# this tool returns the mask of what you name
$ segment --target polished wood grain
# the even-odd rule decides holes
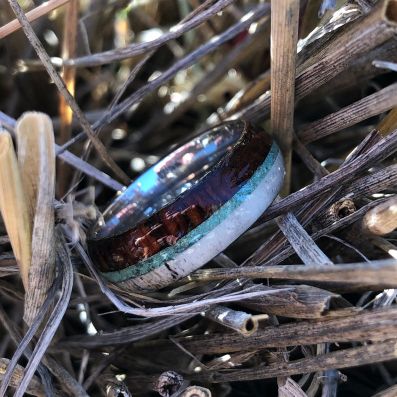
[[[141,222],[122,233],[102,238],[90,238],[87,242],[89,252],[96,266],[103,272],[116,271],[135,264],[142,260],[150,257],[165,248],[173,245],[181,238],[207,219],[235,194],[263,162],[270,150],[272,140],[263,131],[246,124],[241,137],[235,145],[232,151],[227,154],[192,188],[179,196],[172,202]],[[242,123],[235,123],[241,128]]]

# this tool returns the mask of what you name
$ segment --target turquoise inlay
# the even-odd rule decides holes
[[[268,155],[265,160],[248,181],[238,190],[234,196],[215,212],[205,221],[179,240],[175,245],[165,248],[156,254],[132,266],[116,271],[101,273],[106,279],[114,283],[120,282],[143,275],[161,266],[165,262],[173,259],[178,254],[184,251],[199,240],[218,225],[241,204],[244,202],[245,198],[253,192],[274,164],[279,152],[277,144],[273,143]]]

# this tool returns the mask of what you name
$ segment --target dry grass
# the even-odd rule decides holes
[[[0,396],[11,395],[132,396],[178,395],[229,396],[395,396],[397,327],[396,320],[397,270],[396,198],[397,104],[395,72],[380,67],[396,62],[397,0],[335,2],[317,0],[249,1],[217,0],[172,0],[136,2],[107,0],[83,1],[50,1],[36,8],[33,3],[10,0],[0,5],[0,210]],[[204,129],[229,118],[241,118],[257,123],[277,137],[288,160],[289,194],[275,201],[250,230],[209,264],[169,288],[148,294],[131,294],[102,282],[87,254],[85,244],[86,231],[116,193],[175,145]],[[46,113],[38,124],[22,113],[33,110]],[[55,157],[60,159],[55,177]]]

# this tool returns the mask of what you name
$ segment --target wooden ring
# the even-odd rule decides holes
[[[106,280],[129,290],[150,290],[162,288],[202,266],[221,252],[251,226],[276,197],[282,185],[284,174],[283,160],[278,146],[261,130],[241,121],[232,121],[220,125],[205,132],[175,150],[136,179],[109,207],[104,214],[104,219],[95,225],[87,241],[88,250],[93,261]]]

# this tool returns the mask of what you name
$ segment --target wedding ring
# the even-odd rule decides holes
[[[91,231],[87,241],[88,250],[94,263],[105,279],[126,290],[137,291],[159,289],[172,283],[204,265],[225,249],[254,223],[276,197],[283,183],[284,171],[283,159],[278,146],[264,131],[241,121],[233,121],[224,123],[205,132],[173,151],[159,162],[147,170],[114,200]]]

